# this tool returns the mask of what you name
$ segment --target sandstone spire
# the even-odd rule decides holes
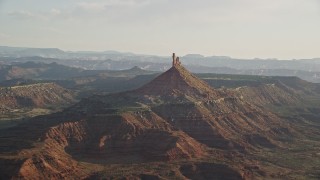
[[[173,67],[176,66],[182,65],[181,64],[179,57],[176,57],[175,53],[173,53],[172,58],[173,59],[172,64]]]
[[[170,96],[174,96],[178,94],[188,95],[190,97],[194,97],[198,99],[204,98],[208,99],[210,95],[210,97],[214,97],[218,96],[218,92],[213,89],[208,84],[191,73],[180,64],[179,57],[175,56],[174,52],[172,58],[172,67],[167,71],[163,73],[150,82],[138,89],[136,91],[144,95],[151,95]]]

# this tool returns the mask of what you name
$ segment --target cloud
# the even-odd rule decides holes
[[[43,8],[40,8],[39,10],[28,7],[20,6],[25,9],[11,9],[5,13],[11,18],[22,21],[47,21],[56,20],[60,21],[73,20],[81,20],[81,21],[94,18],[103,19],[115,19],[120,18],[124,16],[123,14],[131,14],[136,12],[140,14],[141,12],[137,12],[139,7],[149,4],[153,4],[159,0],[94,0],[90,1],[86,0],[70,0],[69,3],[63,4],[58,3],[55,5],[42,5]]]
[[[34,19],[45,20],[48,18],[42,14],[32,12],[23,10],[20,11],[13,11],[8,13],[8,15],[19,20],[29,20]]]
[[[52,8],[50,12],[53,16],[57,16],[61,15],[62,11],[61,13],[61,10],[53,8]]]
[[[52,32],[52,33],[61,35],[65,35],[66,33],[60,29],[53,27],[44,27],[40,29],[47,32]]]
[[[26,21],[33,20],[48,21],[56,19],[65,20],[72,18],[72,11],[70,10],[64,10],[53,8],[51,10],[45,11],[29,11],[25,10],[13,11],[7,13],[8,16],[18,20],[22,20],[23,21],[28,20]]]
[[[11,35],[4,33],[0,32],[0,39],[7,39],[11,38]]]
[[[319,14],[320,12],[320,1],[318,0],[314,0],[316,4],[316,8],[318,11]]]
[[[82,3],[78,3],[77,6],[78,8],[88,11],[101,11],[105,10],[106,6],[106,4],[104,3],[99,3],[95,2],[95,3],[90,2],[92,3],[86,2],[80,2]]]
[[[81,2],[77,3],[77,7],[78,7],[85,10],[92,11],[103,11],[107,9],[109,7],[115,7],[134,6],[146,4],[150,2],[150,0],[105,0],[107,1],[89,2]]]

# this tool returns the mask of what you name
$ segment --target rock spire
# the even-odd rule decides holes
[[[172,63],[172,67],[176,66],[180,66],[181,64],[179,57],[176,57],[175,53],[174,52],[172,56],[173,62]]]

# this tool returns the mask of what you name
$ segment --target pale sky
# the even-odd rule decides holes
[[[162,55],[170,55],[173,51],[180,55],[192,53],[197,53],[209,56],[216,55],[223,55],[238,58],[268,58],[291,59],[320,57],[320,0],[89,0],[0,0],[0,45],[31,47],[55,47],[64,50],[92,50],[96,51],[113,50],[143,54]]]

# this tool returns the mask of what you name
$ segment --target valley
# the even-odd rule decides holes
[[[116,179],[120,178],[143,179],[222,179],[298,179],[296,178],[318,179],[320,174],[316,167],[320,166],[318,158],[320,151],[319,116],[320,98],[319,85],[308,82],[295,77],[276,77],[243,75],[201,74],[194,75],[181,65],[175,65],[163,74],[146,71],[136,67],[128,70],[114,71],[81,71],[77,74],[62,78],[42,74],[35,80],[16,78],[0,82],[3,86],[1,92],[2,122],[0,136],[0,166],[5,172],[1,174],[1,178],[47,178]]]
[[[128,0],[79,0],[57,1],[33,0],[0,0],[0,180],[101,180],[316,180],[320,180],[320,59],[319,52],[320,36],[319,9],[320,1],[287,0],[279,1],[204,0],[200,1]]]

